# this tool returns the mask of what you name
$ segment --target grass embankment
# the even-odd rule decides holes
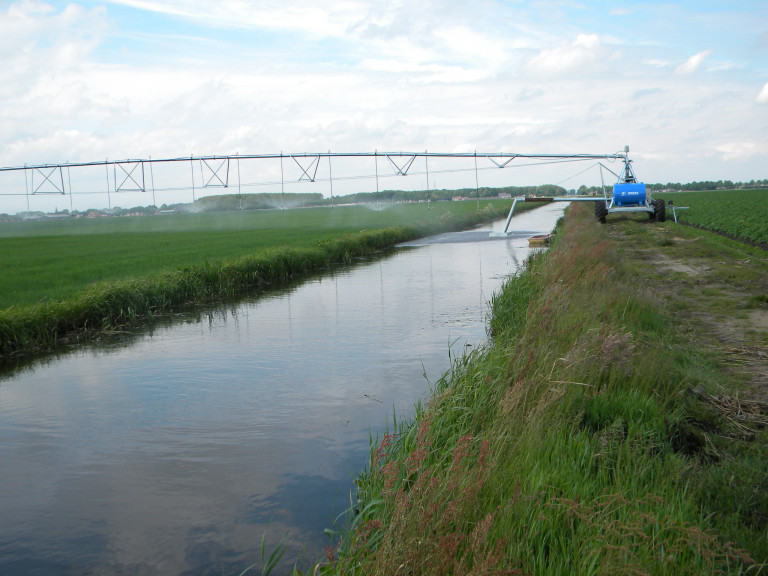
[[[428,210],[426,205],[398,205],[379,211],[358,207],[304,210],[112,219],[94,222],[84,221],[25,223],[3,229],[0,245],[4,268],[0,288],[5,309],[0,311],[0,356],[54,346],[68,336],[90,330],[108,330],[131,324],[194,302],[207,302],[282,283],[297,276],[390,248],[397,243],[433,233],[466,228],[505,215],[511,201],[484,202],[479,212],[474,202],[439,204]]]
[[[765,429],[700,399],[707,394],[716,395],[733,382],[706,349],[684,337],[634,265],[617,256],[617,244],[608,237],[610,227],[596,224],[590,204],[571,207],[551,251],[533,258],[524,272],[509,281],[493,302],[492,339],[488,346],[461,359],[435,389],[430,403],[418,407],[414,422],[400,423],[372,449],[370,468],[359,477],[359,503],[347,531],[326,573],[370,575],[477,574],[765,574],[768,557],[768,435]],[[645,221],[637,226],[671,227]]]

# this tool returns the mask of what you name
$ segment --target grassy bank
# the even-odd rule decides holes
[[[438,232],[462,229],[503,216],[510,201],[496,201],[477,211],[474,203],[448,203],[428,211],[425,205],[398,206],[378,212],[359,207],[273,212],[272,217],[262,214],[233,214],[193,221],[181,216],[177,220],[155,221],[151,216],[135,222],[116,222],[111,226],[136,226],[134,231],[117,230],[106,234],[102,222],[78,228],[75,222],[55,223],[33,235],[19,233],[0,242],[6,271],[1,285],[8,309],[0,310],[0,356],[52,347],[66,338],[90,330],[110,330],[162,314],[191,303],[215,301],[280,283],[309,272],[344,263],[391,247],[396,243]],[[213,227],[225,225],[228,219],[234,219],[224,231]],[[168,231],[169,224],[182,230]],[[361,230],[366,225],[379,228]]]
[[[324,569],[330,574],[758,574],[768,572],[768,437],[763,403],[755,402],[747,418],[728,408],[744,380],[721,366],[722,356],[689,334],[695,319],[682,328],[674,319],[693,312],[682,300],[672,310],[637,267],[639,260],[620,252],[609,227],[596,224],[589,205],[572,206],[550,252],[533,258],[524,272],[510,281],[493,303],[492,342],[484,349],[459,360],[412,422],[395,423],[391,434],[373,444],[369,469],[358,478],[359,502],[339,546],[327,553],[334,560]],[[661,234],[675,224],[625,222]],[[649,248],[654,253],[678,241],[666,237]],[[668,280],[660,266],[651,275],[661,283]],[[639,231],[632,241],[650,239]]]

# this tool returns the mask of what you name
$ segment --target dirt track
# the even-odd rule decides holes
[[[689,337],[712,349],[714,357],[721,358],[728,371],[744,383],[743,397],[768,402],[768,251],[700,230],[670,223],[658,224],[635,216],[621,217],[609,217],[606,228],[610,236],[617,240],[620,255],[645,275],[649,297],[660,297],[664,305]]]

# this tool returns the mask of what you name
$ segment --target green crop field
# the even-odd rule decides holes
[[[678,211],[678,220],[714,231],[726,233],[735,237],[762,243],[768,243],[768,189],[760,190],[738,190],[689,192],[654,194],[655,197],[664,198],[667,202],[673,201],[676,206],[686,206],[690,209]],[[668,218],[671,210],[667,209]]]
[[[426,204],[401,204],[385,206],[375,210],[361,206],[288,210],[271,210],[68,220],[46,220],[0,224],[0,309],[68,298],[97,282],[145,276],[254,254],[269,248],[282,247],[301,248],[313,246],[320,241],[356,232],[398,226],[430,227],[454,218],[461,218],[476,212],[476,201],[432,203],[430,210]],[[511,200],[482,201],[481,209],[491,204],[501,213],[509,207]]]

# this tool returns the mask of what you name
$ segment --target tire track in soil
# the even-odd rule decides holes
[[[754,248],[740,247],[738,243],[721,241],[719,236],[705,237],[710,233],[689,227],[681,228],[672,223],[664,225],[628,219],[606,225],[607,234],[616,241],[620,257],[641,270],[644,284],[651,294],[660,296],[667,310],[690,338],[725,354],[727,361],[726,370],[740,377],[745,383],[744,395],[754,400],[768,401],[768,251],[761,253]]]

